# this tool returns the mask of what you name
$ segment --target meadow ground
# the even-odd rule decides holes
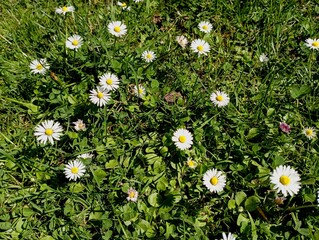
[[[107,0],[40,1],[22,0],[9,0],[0,2],[0,239],[195,239],[319,239],[318,194],[319,167],[317,131],[319,127],[318,65],[319,35],[319,6],[313,1],[300,0],[200,1],[128,0],[126,4]]]

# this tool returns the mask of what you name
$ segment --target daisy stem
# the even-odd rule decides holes
[[[306,205],[295,207],[291,207],[285,210],[291,212],[292,212],[296,210],[307,208],[319,207],[317,204],[314,204],[310,205]]]

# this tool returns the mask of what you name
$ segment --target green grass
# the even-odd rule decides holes
[[[319,128],[318,65],[318,52],[307,47],[304,40],[318,37],[318,25],[319,7],[312,1],[289,1],[260,0],[250,1],[183,1],[145,0],[139,3],[128,1],[131,11],[122,11],[115,1],[49,1],[11,0],[0,4],[0,163],[0,239],[11,239],[222,239],[222,232],[235,234],[238,239],[319,239],[319,225],[317,199],[319,165],[317,137],[309,141],[301,131],[306,127]],[[272,189],[269,176],[278,165],[290,165],[301,175],[301,188],[297,195],[287,197],[283,205],[276,205],[275,198],[281,195]],[[106,72],[113,72],[121,81],[119,89],[111,94],[111,101],[104,107],[98,107],[89,101],[90,90],[95,89],[99,82],[98,78]],[[42,122],[50,119],[60,123],[64,130],[60,141],[50,144],[39,144],[34,134],[35,127]],[[83,160],[87,173],[75,182],[65,178],[63,171],[67,163],[83,153],[91,153],[95,157]],[[213,167],[226,174],[227,183],[223,191],[211,194],[202,182],[203,174]],[[190,42],[196,39],[205,39],[212,48],[207,56],[197,56],[188,46],[183,50],[174,39],[183,34]],[[178,150],[172,141],[172,134],[179,128],[187,128],[193,135],[193,146],[187,151]],[[33,59],[47,58],[51,69],[44,75],[32,74],[29,65]],[[129,30],[123,38],[117,38],[108,32],[107,24],[115,20],[124,22]],[[218,89],[229,94],[230,103],[221,109],[211,103],[209,95]],[[75,33],[83,37],[84,43],[77,51],[64,48],[66,39]],[[54,9],[65,4],[75,6],[76,12],[58,16]],[[147,93],[143,100],[134,96],[132,90],[135,84],[143,84]],[[144,50],[153,50],[157,57],[153,63],[145,63],[140,57]],[[201,20],[213,23],[212,32],[205,34],[196,27]],[[131,186],[140,193],[137,202],[127,202],[127,191]],[[86,122],[87,130],[82,132],[75,131],[73,124],[78,118]],[[279,122],[286,122],[292,127],[289,135],[279,129]],[[195,169],[188,168],[186,162],[189,157],[199,163]],[[270,60],[266,63],[260,63],[259,56],[265,52]],[[168,102],[164,97],[173,92],[177,95],[173,102]]]

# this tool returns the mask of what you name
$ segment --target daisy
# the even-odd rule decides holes
[[[210,46],[206,41],[199,39],[195,39],[197,40],[193,40],[191,44],[191,50],[192,48],[193,52],[198,53],[198,55],[205,54],[203,55],[207,55],[207,54],[210,50]]]
[[[29,67],[30,67],[32,73],[36,74],[37,73],[44,75],[46,72],[50,67],[46,60],[47,59],[40,59],[38,60],[34,60],[31,62]]]
[[[226,178],[224,174],[220,171],[217,171],[217,169],[213,169],[206,171],[206,172],[203,177],[204,185],[212,192],[218,192],[222,191],[226,184]]]
[[[117,36],[115,37],[120,37],[126,34],[127,30],[127,28],[125,24],[120,21],[114,21],[108,24],[108,29],[111,34]]]
[[[317,201],[319,207],[319,188],[317,191]]]
[[[73,122],[75,130],[78,131],[84,131],[86,130],[86,126],[84,122],[82,122],[84,121],[79,119],[75,122]]]
[[[177,35],[176,40],[180,46],[184,49],[188,43],[188,41],[186,37],[184,36],[178,36]]]
[[[277,205],[283,205],[285,200],[287,199],[284,197],[276,197],[275,200],[274,200]]]
[[[142,58],[147,62],[153,62],[156,57],[156,54],[152,51],[144,51],[142,54]]]
[[[104,89],[99,87],[98,86],[96,90],[94,89],[90,91],[90,101],[100,107],[105,105],[110,99],[110,94]]]
[[[319,47],[319,39],[312,39],[308,38],[305,42],[306,42],[306,46],[312,49],[317,49],[318,51]]]
[[[200,22],[198,26],[199,30],[205,33],[207,33],[211,32],[212,28],[212,24],[206,21],[201,21],[203,22]]]
[[[69,162],[65,167],[64,171],[66,178],[70,179],[68,180],[72,180],[76,181],[78,177],[79,178],[83,176],[86,170],[84,165],[81,161],[77,160],[76,160]]]
[[[99,78],[100,82],[99,83],[100,86],[106,90],[109,91],[115,90],[119,88],[119,81],[118,77],[114,74],[110,73],[106,73],[100,77]]]
[[[125,2],[117,2],[117,5],[122,7],[122,9],[126,10],[130,10],[130,7],[128,6],[127,5]]]
[[[308,127],[303,130],[303,134],[309,139],[313,139],[312,138],[316,137],[316,131],[314,127]]]
[[[228,236],[226,235],[227,234],[223,232],[222,234],[223,238],[223,240],[235,240],[236,238],[232,233],[228,233]]]
[[[219,107],[223,107],[227,105],[228,105],[230,99],[229,98],[227,94],[223,92],[219,91],[218,91],[211,93],[210,99],[214,105],[218,106]]]
[[[130,188],[127,193],[128,195],[127,200],[130,201],[136,202],[138,197],[138,193],[135,189],[131,188]]]
[[[78,35],[74,35],[70,37],[69,37],[66,42],[66,47],[70,49],[74,49],[76,50],[82,46],[82,43],[83,39]]]
[[[263,63],[266,62],[270,61],[269,60],[269,59],[266,54],[262,53],[259,57],[259,61]]]
[[[284,133],[288,133],[289,134],[291,130],[290,126],[287,124],[283,122],[282,123],[281,121],[279,126],[280,128]]]
[[[172,141],[175,143],[176,147],[182,150],[189,149],[193,143],[193,137],[191,133],[188,130],[184,129],[177,129],[179,130],[175,131],[172,137]]]
[[[37,140],[41,143],[47,144],[46,143],[48,140],[53,146],[53,140],[60,140],[60,137],[62,134],[63,129],[59,123],[52,120],[46,120],[36,127],[34,135],[37,136]]]
[[[301,186],[300,185],[300,178],[298,172],[297,172],[292,168],[289,166],[285,166],[281,165],[275,169],[271,175],[270,178],[271,183],[275,185],[273,189],[277,189],[277,194],[281,191],[285,198],[286,197],[288,193],[289,195],[294,196],[292,195],[297,194]]]
[[[142,2],[144,0],[133,0],[135,3]]]
[[[66,7],[68,6],[65,6],[61,8],[56,8],[55,12],[58,14],[64,14],[64,15],[68,12],[74,12],[75,8],[72,6]]]
[[[92,154],[87,153],[79,155],[78,154],[77,159],[89,159],[93,158],[94,155]]]
[[[187,163],[188,167],[193,169],[196,168],[197,164],[196,162],[189,158],[188,157]]]
[[[146,92],[145,88],[140,84],[139,84],[137,88],[136,84],[133,89],[133,92],[137,97],[142,98],[145,96]]]

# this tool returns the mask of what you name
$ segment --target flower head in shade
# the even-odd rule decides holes
[[[64,171],[66,178],[70,179],[68,180],[72,180],[76,181],[78,177],[79,178],[82,177],[85,173],[85,167],[83,163],[79,160],[75,160],[70,162],[65,166]]]
[[[57,8],[56,8],[55,12],[58,14],[62,14],[64,15],[68,12],[74,12],[75,8],[72,6],[63,6],[65,7]]]
[[[135,3],[142,2],[144,0],[133,0]]]
[[[86,126],[84,122],[82,122],[84,121],[79,119],[75,122],[73,122],[75,130],[78,131],[84,131],[86,130]]]
[[[219,107],[223,107],[227,105],[228,105],[228,104],[230,100],[227,94],[223,92],[219,91],[218,91],[211,93],[210,99],[214,105],[218,106]]]
[[[66,42],[66,46],[67,48],[76,50],[81,47],[83,43],[83,38],[82,40],[81,36],[77,35],[72,35],[74,36],[69,37]]]
[[[319,188],[317,191],[317,201],[319,207]]]
[[[106,73],[100,77],[99,78],[100,81],[99,84],[101,87],[108,91],[112,91],[118,89],[119,87],[119,82],[120,82],[118,78],[115,74],[110,73]]]
[[[223,234],[222,232],[223,240],[235,240],[236,238],[232,233],[228,233],[228,236],[227,234],[223,232]]]
[[[312,139],[312,138],[316,137],[316,129],[313,127],[308,127],[303,129],[303,133],[308,139]]]
[[[210,46],[206,41],[199,39],[195,39],[197,40],[192,41],[191,46],[191,50],[192,48],[193,52],[198,53],[198,55],[204,54],[202,55],[207,55],[208,52],[210,52]]]
[[[287,199],[284,197],[276,197],[274,201],[275,201],[275,204],[279,206],[279,205],[283,205],[285,200]]]
[[[110,94],[104,89],[100,87],[97,87],[97,89],[94,89],[90,91],[90,101],[100,107],[104,106],[110,99]]]
[[[212,24],[206,21],[201,21],[203,22],[200,22],[198,26],[199,30],[205,33],[207,33],[211,32],[212,28]]]
[[[188,41],[186,37],[184,36],[178,36],[177,35],[176,40],[180,46],[184,49],[188,43]]]
[[[128,7],[127,4],[124,2],[117,2],[117,5],[122,7],[122,9],[127,10],[129,11],[130,9],[129,5]]]
[[[36,74],[38,73],[44,75],[46,72],[50,67],[46,60],[47,59],[40,59],[38,60],[34,60],[31,62],[29,67],[30,67],[32,73]]]
[[[319,47],[319,39],[310,39],[310,38],[305,41],[306,42],[306,46],[312,49],[317,49],[318,51]]]
[[[133,88],[133,91],[134,95],[135,95],[140,98],[143,98],[145,96],[146,92],[145,88],[140,84],[139,84],[137,88],[136,84]]]
[[[92,159],[94,155],[89,153],[85,153],[85,154],[78,155],[77,158],[78,159]]]
[[[203,181],[205,186],[212,192],[218,192],[222,191],[226,184],[226,178],[224,174],[216,169],[207,170],[203,177]]]
[[[37,140],[41,143],[46,144],[48,140],[53,146],[54,140],[60,140],[60,137],[62,134],[63,129],[59,123],[52,120],[47,120],[43,122],[35,128],[35,132],[34,134],[37,138]]]
[[[269,61],[269,59],[265,53],[262,53],[259,57],[260,62],[264,63]]]
[[[283,132],[289,134],[291,130],[290,126],[286,123],[284,122],[280,122],[279,127]]]
[[[128,195],[127,200],[130,201],[136,202],[138,197],[138,193],[135,189],[131,188],[130,188],[127,193]]]
[[[152,51],[145,51],[142,53],[142,57],[146,62],[150,63],[148,62],[153,62],[155,60],[156,56],[156,54]]]
[[[189,168],[195,169],[197,167],[197,163],[195,161],[190,158],[189,157],[186,163],[187,164]]]
[[[127,31],[127,28],[125,24],[120,21],[114,21],[108,24],[108,29],[111,34],[117,37],[121,37],[125,35]]]
[[[189,149],[193,143],[193,137],[191,133],[188,130],[184,129],[177,129],[179,130],[175,131],[172,137],[172,140],[176,146],[178,148],[182,150]]]
[[[276,189],[277,193],[282,192],[282,195],[283,194],[285,198],[288,194],[292,196],[295,194],[297,194],[301,186],[300,185],[300,177],[298,173],[292,168],[289,166],[285,166],[281,165],[275,169],[272,173],[270,177],[270,180],[273,185],[274,183],[274,189]]]

